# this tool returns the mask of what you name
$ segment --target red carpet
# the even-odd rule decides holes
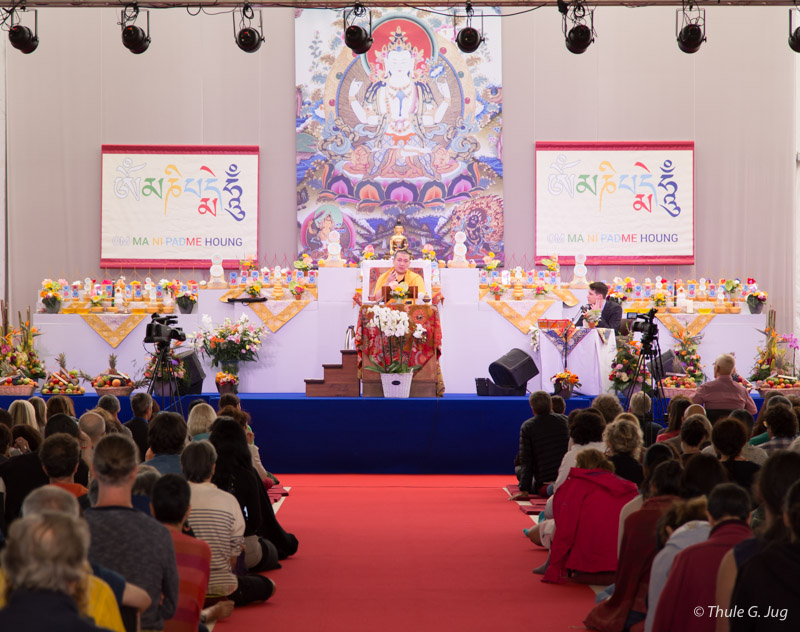
[[[277,582],[277,594],[266,604],[239,609],[228,619],[217,624],[215,632],[409,631],[566,630],[583,629],[581,622],[593,604],[594,596],[589,587],[576,585],[558,586],[544,584],[530,571],[545,561],[545,551],[536,549],[520,532],[533,522],[506,499],[502,486],[514,480],[507,476],[284,475],[280,482],[292,488],[278,515],[283,526],[298,536],[301,547],[295,556],[283,562],[283,568],[268,575]]]

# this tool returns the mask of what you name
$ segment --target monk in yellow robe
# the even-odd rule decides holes
[[[407,250],[397,250],[393,256],[393,267],[381,275],[376,282],[372,300],[377,302],[382,300],[382,288],[385,286],[392,288],[396,287],[400,282],[404,282],[410,287],[417,287],[418,296],[421,297],[426,293],[424,281],[422,276],[408,269],[410,265],[411,259],[410,255]]]

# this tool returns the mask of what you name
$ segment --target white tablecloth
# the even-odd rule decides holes
[[[574,393],[594,396],[607,391],[612,386],[608,378],[616,350],[615,336],[613,330],[603,330],[606,334],[602,336],[600,330],[583,330],[587,332],[583,338],[568,354],[566,360],[567,368],[578,376],[582,385]],[[542,389],[551,391],[550,377],[563,370],[565,362],[562,345],[556,344],[543,332],[540,336],[540,349],[538,355]]]

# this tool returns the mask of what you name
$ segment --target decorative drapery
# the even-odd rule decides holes
[[[113,348],[115,348],[149,315],[137,314],[118,314],[108,313],[106,314],[82,314],[81,317],[85,322]]]

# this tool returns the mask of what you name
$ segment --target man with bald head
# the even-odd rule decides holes
[[[727,410],[744,409],[754,415],[758,412],[753,400],[746,388],[731,378],[735,368],[735,358],[730,354],[722,354],[714,362],[714,379],[698,387],[695,395],[691,398],[693,403],[703,405],[706,410]]]
[[[90,438],[93,448],[100,440],[106,433],[105,420],[99,414],[91,412],[86,412],[79,418],[79,428]]]

